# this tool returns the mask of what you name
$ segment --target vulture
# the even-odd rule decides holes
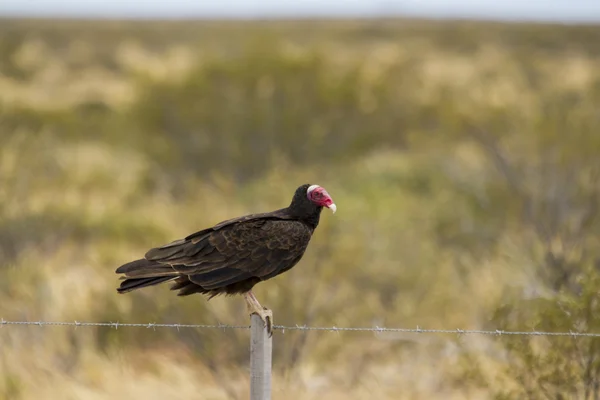
[[[257,314],[262,319],[269,334],[272,335],[273,318],[271,310],[262,306],[252,292],[253,287],[258,283],[272,278],[287,271],[297,264],[303,256],[313,234],[319,223],[321,212],[324,206],[335,213],[336,206],[328,192],[319,185],[305,184],[297,188],[288,207],[269,212],[247,215],[227,220],[178,240],[149,250],[143,258],[129,262],[116,269],[116,273],[122,275],[118,293],[123,293],[167,282],[172,282],[171,290],[178,290],[177,296],[185,296],[197,293],[205,295],[210,299],[218,295],[243,295],[250,315]]]

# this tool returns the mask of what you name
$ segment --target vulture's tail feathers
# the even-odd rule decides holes
[[[171,266],[162,264],[144,259],[139,259],[123,265],[114,272],[120,274],[124,274],[123,281],[117,291],[120,293],[125,293],[145,287],[152,286],[175,279],[180,276]]]
[[[145,287],[151,286],[166,282],[176,278],[176,275],[171,277],[142,278],[125,279],[117,289],[118,293],[125,293]]]

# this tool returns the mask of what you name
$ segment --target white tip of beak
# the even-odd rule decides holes
[[[335,213],[337,209],[336,205],[334,204],[336,203],[333,203],[327,207],[330,209],[335,215]]]

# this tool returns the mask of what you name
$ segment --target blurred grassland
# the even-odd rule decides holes
[[[0,31],[0,317],[9,320],[43,320],[245,324],[248,320],[242,299],[178,298],[164,286],[117,296],[115,268],[149,249],[233,216],[286,206],[298,184],[317,183],[328,189],[339,208],[335,215],[325,212],[305,258],[294,270],[255,288],[259,300],[273,310],[277,325],[424,327],[430,328],[571,329],[575,323],[600,331],[600,322],[586,314],[594,302],[600,253],[600,28],[596,26],[516,25],[472,22],[380,21],[198,22],[118,22],[1,20]],[[248,331],[227,331],[10,327],[0,329],[0,399],[58,398],[63,399],[247,398]],[[530,358],[523,360],[511,350],[539,349],[541,344],[498,338],[422,336],[278,332],[274,340],[274,398],[304,399],[521,398],[519,392],[535,398],[549,381],[569,396],[588,383],[566,387],[559,378],[541,379]],[[576,353],[558,353],[568,363],[560,369],[577,382]],[[553,305],[580,310],[564,317]]]

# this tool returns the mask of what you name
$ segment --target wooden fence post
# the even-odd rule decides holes
[[[271,400],[271,381],[272,359],[272,337],[269,337],[263,321],[258,315],[252,313],[251,319],[250,374],[250,400]]]

